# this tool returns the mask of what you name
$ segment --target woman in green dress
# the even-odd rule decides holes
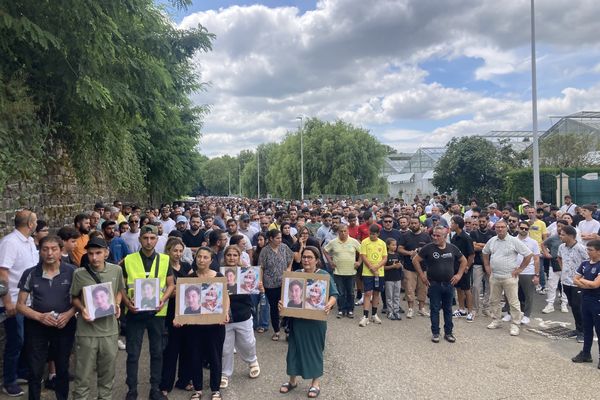
[[[297,318],[291,318],[291,331],[289,336],[288,351],[286,361],[289,380],[280,387],[280,393],[287,393],[297,387],[297,377],[300,376],[304,379],[312,379],[308,394],[308,398],[317,398],[320,393],[320,378],[323,374],[323,356],[327,326],[327,321],[312,320]],[[306,246],[301,253],[301,260],[303,268],[297,272],[325,274],[329,277],[329,297],[325,305],[324,311],[327,315],[336,303],[338,292],[334,282],[326,271],[319,268],[321,255],[318,249],[312,246]],[[283,302],[279,300],[279,309],[283,309]]]

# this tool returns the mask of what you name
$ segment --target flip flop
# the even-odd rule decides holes
[[[298,384],[292,384],[289,382],[285,382],[287,383],[282,384],[280,388],[280,393],[284,394],[288,393],[294,389],[297,388]],[[284,392],[283,389],[286,389]]]
[[[318,387],[311,386],[308,391],[307,396],[309,398],[316,398],[319,396],[320,392],[320,388]],[[310,395],[313,394],[315,395]]]

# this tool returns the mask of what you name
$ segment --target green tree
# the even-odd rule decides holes
[[[206,109],[192,105],[188,95],[203,88],[192,68],[192,57],[199,51],[209,51],[214,37],[202,27],[180,31],[166,19],[163,12],[150,0],[69,1],[65,0],[44,1],[16,0],[0,4],[0,54],[0,84],[12,85],[21,78],[36,115],[29,124],[52,127],[47,138],[53,149],[62,148],[69,155],[81,183],[109,184],[113,190],[124,192],[150,192],[155,200],[170,199],[191,190],[197,185],[196,172],[200,159],[197,150],[202,117]],[[190,4],[189,0],[173,0],[173,4],[180,7]]]
[[[561,132],[547,137],[540,141],[540,165],[543,167],[553,167],[568,168],[592,165],[588,156],[589,152],[600,151],[600,141],[597,137],[597,133],[585,132],[578,133],[570,132]]]
[[[498,150],[496,146],[486,139],[475,136],[468,137],[454,138],[448,143],[446,152],[440,159],[434,170],[434,178],[432,183],[442,192],[450,193],[456,191],[460,201],[465,202],[471,197],[475,197],[481,202],[486,202],[498,198],[503,189],[504,166],[498,156]]]

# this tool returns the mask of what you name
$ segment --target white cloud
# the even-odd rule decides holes
[[[528,71],[530,61],[529,1],[456,0],[444,8],[438,2],[399,0],[379,0],[375,2],[356,0],[321,0],[315,9],[302,14],[294,7],[269,8],[261,5],[242,7],[236,6],[189,15],[180,23],[181,28],[193,27],[200,23],[217,36],[212,53],[198,55],[197,64],[203,78],[211,84],[207,92],[196,94],[194,102],[211,104],[211,113],[206,117],[201,149],[208,155],[233,154],[267,141],[280,140],[287,131],[297,129],[296,116],[300,114],[331,120],[338,118],[370,129],[381,140],[388,143],[439,145],[453,136],[484,132],[494,129],[515,129],[530,125],[529,80],[511,78]],[[540,87],[546,82],[560,82],[562,91],[551,98],[540,98],[540,120],[551,114],[562,114],[600,106],[597,102],[598,86],[582,89],[569,88],[571,79],[591,71],[600,72],[600,64],[591,63],[588,67],[576,65],[586,51],[597,54],[599,46],[596,31],[596,2],[589,0],[547,0],[536,4],[537,37],[543,52],[538,53],[539,69],[553,76],[538,75]],[[472,71],[471,82],[490,82],[500,89],[491,92],[431,81],[421,63],[438,59],[454,60],[465,58],[482,59],[482,65]],[[432,126],[431,133],[402,129],[403,121],[420,121]],[[403,137],[396,140],[393,132]]]

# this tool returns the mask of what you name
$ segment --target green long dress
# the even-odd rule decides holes
[[[300,376],[304,379],[314,379],[323,376],[323,355],[325,344],[325,339],[327,328],[327,321],[312,320],[297,318],[291,318],[292,327],[289,338],[288,345],[288,351],[286,359],[287,365],[287,374],[291,376]],[[338,297],[338,293],[337,288],[330,274],[323,270],[318,269],[315,273],[329,275],[329,296],[333,296]]]

